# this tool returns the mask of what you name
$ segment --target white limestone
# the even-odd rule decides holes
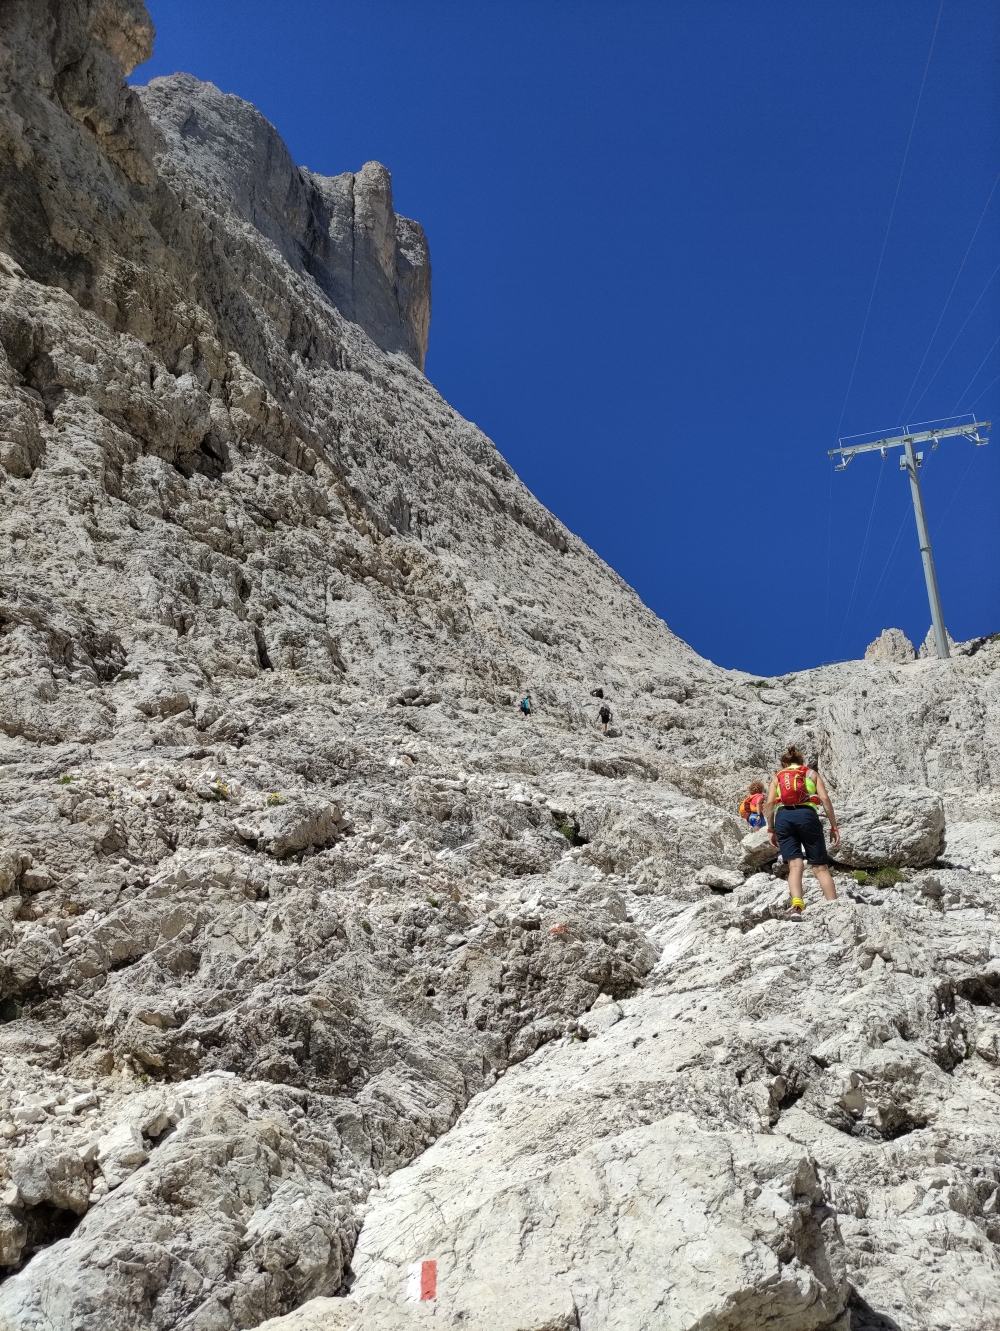
[[[1000,643],[963,643],[951,661],[869,659],[763,681],[704,662],[521,485],[488,438],[449,408],[421,373],[430,309],[428,253],[418,226],[394,215],[388,173],[376,163],[328,180],[293,165],[276,132],[247,104],[183,75],[129,91],[122,76],[148,55],[152,27],[140,0],[10,0],[0,23],[0,548],[0,1263],[0,1329],[227,1331],[291,1313],[295,1326],[391,1325],[429,1310],[396,1302],[416,1226],[442,1262],[439,1317],[541,1325],[814,1326],[983,1327],[997,1300],[997,866]],[[823,906],[808,878],[806,921],[787,922],[787,887],[766,871],[775,853],[733,813],[749,779],[766,776],[789,740],[815,754],[833,795],[851,864],[904,866],[891,890],[836,872],[842,902]],[[616,736],[601,735],[593,689],[612,699]],[[512,1275],[546,1290],[530,1299]]]

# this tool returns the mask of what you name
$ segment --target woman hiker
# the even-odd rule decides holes
[[[788,866],[788,882],[791,899],[791,919],[801,920],[804,907],[802,892],[804,858],[808,859],[827,901],[837,899],[837,892],[830,869],[823,829],[816,809],[821,802],[829,820],[832,845],[839,846],[840,835],[831,801],[822,778],[816,770],[805,764],[801,751],[792,744],[781,757],[782,768],[771,780],[765,805],[765,816],[772,846],[780,847],[782,858]]]

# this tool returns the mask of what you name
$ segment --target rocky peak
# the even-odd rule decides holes
[[[887,628],[866,648],[865,659],[893,664],[906,664],[916,659],[916,653],[913,645],[902,630],[895,628]]]
[[[430,264],[426,238],[419,224],[394,214],[390,173],[377,162],[366,163],[360,172],[325,177],[296,166],[276,129],[250,104],[183,73],[154,80],[138,92],[146,112],[165,140],[159,166],[170,170],[189,198],[209,201],[214,213],[227,219],[230,225],[249,224],[265,237],[294,271],[312,278],[344,317],[361,326],[378,346],[389,352],[403,351],[422,370],[426,353],[430,316]]]

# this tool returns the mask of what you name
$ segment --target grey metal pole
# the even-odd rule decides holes
[[[905,442],[906,469],[909,477],[912,499],[936,645],[939,659],[949,659],[950,654],[926,521],[918,472],[918,462],[912,442],[909,438]]]

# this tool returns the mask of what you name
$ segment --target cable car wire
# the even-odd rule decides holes
[[[964,256],[933,331],[900,413],[900,418],[905,419],[907,406],[921,373],[967,261],[1000,180],[999,172],[992,187]],[[914,404],[914,412],[939,371],[935,371],[921,395]],[[937,369],[940,369],[955,343],[954,341]],[[986,285],[989,286],[1000,267],[994,271]],[[973,307],[973,311],[985,293],[985,288]],[[956,341],[972,312],[971,310],[955,340]]]
[[[836,433],[839,436],[848,402],[852,389],[857,367],[867,328],[899,195],[903,177],[929,69],[945,0],[941,0],[912,120],[887,226],[871,291],[860,337]]]

